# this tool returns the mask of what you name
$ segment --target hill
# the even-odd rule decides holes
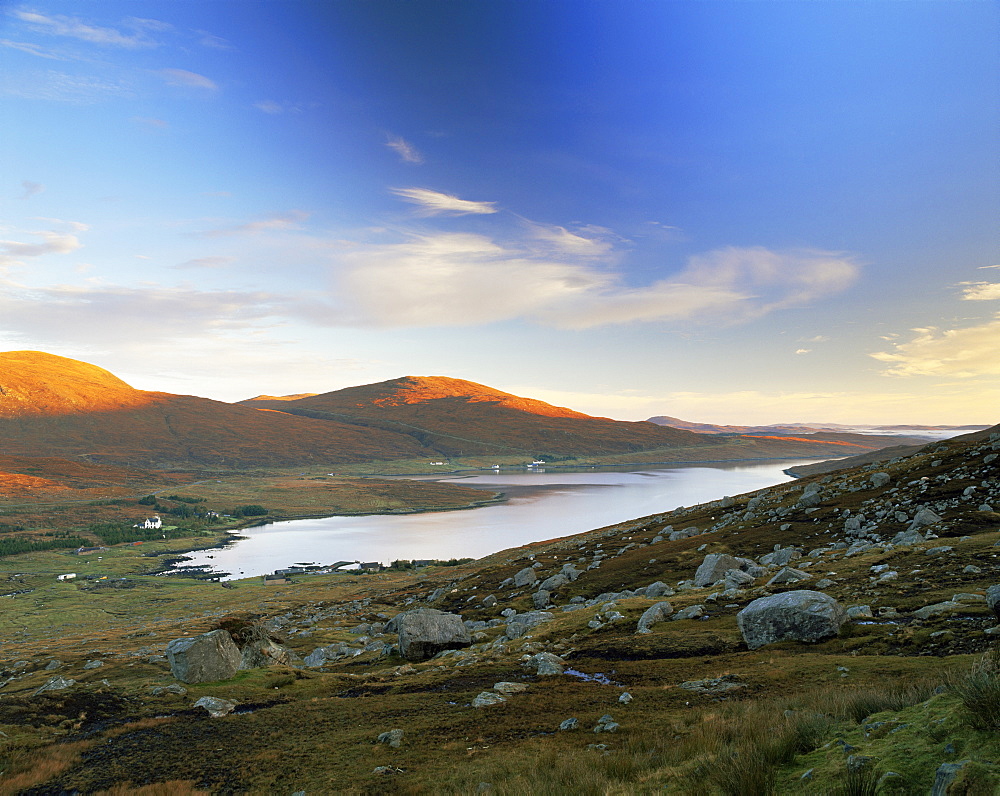
[[[243,405],[264,407],[302,416],[352,423],[406,434],[443,456],[510,456],[542,459],[550,463],[580,457],[633,455],[632,461],[692,461],[848,454],[875,449],[886,443],[881,439],[858,435],[850,440],[819,436],[724,437],[704,435],[642,421],[629,422],[591,416],[569,409],[510,394],[476,383],[453,378],[410,376],[292,400],[250,399]],[[655,452],[655,456],[645,458],[636,455]]]
[[[741,793],[997,793],[1000,785],[1000,657],[988,651],[996,645],[1000,483],[1000,430],[990,436],[948,440],[883,466],[866,465],[512,549],[466,564],[367,574],[302,574],[279,586],[248,579],[220,585],[153,576],[131,547],[114,548],[100,561],[51,552],[0,560],[0,582],[8,583],[4,616],[16,630],[0,648],[0,726],[6,741],[0,752],[7,792],[350,793]],[[839,606],[838,631],[750,646],[738,618],[760,598],[801,599],[801,592],[825,595]],[[270,636],[272,659],[211,682],[178,682],[164,653],[171,641],[218,629],[243,648],[247,660]],[[398,615],[420,608],[447,611],[470,636],[429,659],[402,658]],[[229,715],[210,714],[203,697],[232,702]],[[63,583],[53,577],[71,565],[82,577]]]
[[[420,444],[411,437],[334,422],[323,422],[196,397],[136,390],[103,369],[71,359],[40,352],[0,352],[0,454],[81,458],[105,464],[169,468],[214,467],[237,468],[315,463],[339,463],[426,455]]]

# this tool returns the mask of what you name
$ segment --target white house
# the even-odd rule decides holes
[[[158,529],[162,528],[162,520],[158,515],[150,518],[146,518],[141,525],[137,524],[132,527],[146,529]]]

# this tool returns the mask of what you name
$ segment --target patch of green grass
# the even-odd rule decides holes
[[[963,675],[952,678],[951,687],[958,696],[968,716],[970,724],[975,729],[993,731],[1000,730],[1000,648],[994,648],[973,665],[970,671]]]

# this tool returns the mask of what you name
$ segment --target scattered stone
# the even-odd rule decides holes
[[[540,584],[539,589],[550,592],[555,591],[569,582],[569,578],[565,575],[561,573],[557,573],[547,578]]]
[[[918,619],[925,620],[963,607],[961,603],[955,602],[950,600],[926,606],[913,612],[913,616]]]
[[[708,586],[718,581],[722,580],[727,570],[740,568],[740,561],[733,556],[723,553],[719,554],[713,553],[705,556],[702,563],[698,568],[694,577],[695,585],[701,587]]]
[[[539,652],[529,658],[525,665],[530,668],[534,668],[538,676],[550,676],[563,674],[563,669],[565,665],[565,661],[557,655],[546,652]]]
[[[300,666],[304,664],[303,660],[290,649],[274,642],[269,639],[265,639],[252,642],[242,649],[239,668],[243,670],[267,667],[276,664],[290,666]]]
[[[801,570],[785,566],[767,582],[767,586],[782,585],[811,579],[812,575]]]
[[[182,696],[188,693],[186,688],[177,684],[171,684],[166,686],[156,686],[151,688],[150,691],[151,695],[158,696],[165,693]]]
[[[507,681],[502,681],[494,684],[493,689],[495,691],[506,696],[527,691],[528,689],[528,685],[524,683],[511,682]]]
[[[569,731],[574,730],[578,728],[579,723],[577,718],[568,718],[561,722],[559,726],[559,731]]]
[[[545,611],[532,611],[522,614],[518,614],[511,616],[508,620],[506,630],[506,634],[510,639],[518,638],[526,634],[530,630],[542,623],[550,620],[554,617],[553,613]]]
[[[668,601],[662,601],[656,603],[645,611],[640,618],[637,624],[637,633],[643,634],[652,633],[650,627],[654,624],[664,621],[674,611]]]
[[[923,507],[915,515],[910,526],[909,530],[912,530],[941,522],[943,518],[934,511],[927,507]]]
[[[935,778],[931,792],[931,796],[946,796],[950,786],[955,780],[962,769],[968,764],[968,760],[955,763],[942,763],[935,772]]]
[[[224,716],[230,713],[237,707],[237,703],[222,698],[209,696],[203,696],[194,703],[193,707],[202,707],[208,712],[211,717],[216,718]]]
[[[663,596],[671,596],[676,592],[667,585],[661,581],[657,581],[647,586],[643,591],[643,595],[648,599],[656,599]]]
[[[59,690],[63,690],[71,687],[77,682],[73,679],[70,679],[59,676],[54,676],[47,681],[40,687],[33,692],[34,697],[45,692]]]
[[[505,698],[495,693],[487,691],[484,691],[475,697],[471,703],[473,707],[480,708],[500,704],[506,702]]]
[[[526,567],[514,575],[514,585],[519,588],[532,585],[538,581],[536,571],[531,567]]]
[[[836,600],[821,592],[806,590],[796,590],[757,599],[737,614],[737,623],[745,641],[751,649],[784,640],[814,642],[836,635],[848,615]]]
[[[62,661],[56,659],[52,659],[42,668],[46,671],[52,671],[56,669],[61,668],[63,665]]]
[[[673,618],[675,620],[698,619],[707,615],[707,611],[704,605],[696,604],[683,609],[676,613]]]
[[[491,608],[496,606],[498,602],[496,597],[491,594],[485,597],[482,602],[483,607],[487,608]]]
[[[885,472],[875,472],[868,478],[874,488],[880,488],[886,486],[891,480],[891,476]]]
[[[228,632],[220,629],[193,637],[187,637],[173,640],[167,645],[166,655],[170,665],[172,675],[177,679],[187,683],[199,683],[225,680],[234,676],[241,662],[241,654]]]
[[[610,732],[612,733],[617,731],[620,725],[614,721],[610,715],[606,714],[599,719],[597,724],[592,731],[595,733]]]
[[[104,664],[104,662],[100,660],[89,660],[84,664],[82,668],[86,670],[90,670],[102,667]]]
[[[950,552],[954,549],[950,546],[937,546],[939,547],[930,548],[924,552],[928,555],[938,555]]]
[[[847,617],[852,620],[863,619],[870,619],[874,618],[870,605],[859,605],[857,606],[851,606],[847,608]]]
[[[1000,620],[1000,584],[999,584],[989,586],[986,593],[986,600],[989,607],[997,617]]]
[[[402,744],[404,734],[403,730],[397,728],[386,732],[380,733],[377,737],[376,743],[388,745],[393,748],[399,748]]]
[[[532,595],[532,599],[533,605],[535,609],[545,609],[551,602],[551,592],[541,589]]]
[[[618,702],[622,704],[629,704],[634,699],[629,692],[624,692],[618,697]]]
[[[742,683],[736,675],[728,674],[718,678],[714,678],[683,682],[678,686],[684,689],[707,695],[715,695],[739,689],[746,688],[746,684]]]
[[[400,655],[408,660],[415,661],[428,659],[442,651],[467,647],[471,645],[472,641],[460,615],[427,608],[422,608],[404,613],[397,621]]]

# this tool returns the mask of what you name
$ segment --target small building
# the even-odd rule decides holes
[[[66,581],[75,579],[78,575],[75,573],[67,573],[56,576],[58,581]]]
[[[106,548],[102,547],[80,547],[75,550],[75,555],[85,555],[106,550]]]
[[[281,585],[288,584],[291,582],[284,573],[274,573],[272,574],[265,574],[263,577],[263,582],[265,586]]]
[[[361,571],[374,572],[380,572],[383,568],[380,562],[363,562],[365,563],[360,563],[359,568]]]
[[[148,529],[162,529],[162,519],[158,516],[153,516],[155,517],[146,518],[143,523],[134,525],[135,528]]]

